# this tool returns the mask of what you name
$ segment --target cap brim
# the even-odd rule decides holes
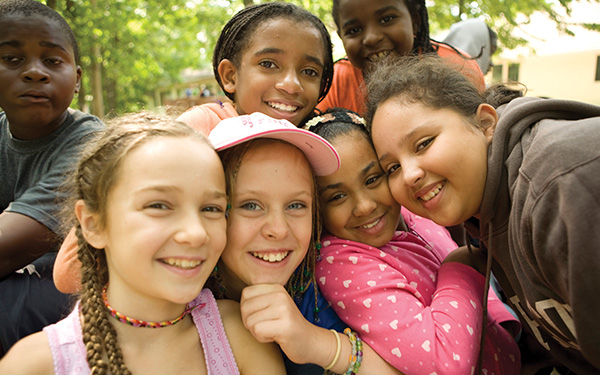
[[[317,176],[325,176],[334,173],[340,166],[340,159],[334,147],[328,142],[316,134],[306,130],[298,128],[292,129],[276,129],[261,131],[248,135],[231,136],[225,140],[213,142],[213,146],[218,152],[254,139],[261,138],[267,138],[283,140],[297,147],[304,153]]]

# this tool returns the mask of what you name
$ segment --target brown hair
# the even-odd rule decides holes
[[[184,124],[164,117],[146,113],[139,113],[118,118],[114,120],[90,142],[84,148],[77,167],[67,183],[70,193],[70,201],[65,212],[70,226],[74,226],[78,242],[78,258],[82,265],[82,291],[80,296],[81,312],[83,316],[82,327],[83,341],[86,348],[88,362],[92,374],[131,374],[124,362],[122,352],[117,339],[117,333],[108,319],[108,313],[102,300],[102,290],[108,281],[108,269],[104,250],[95,248],[86,241],[82,233],[81,225],[75,218],[73,211],[76,202],[82,200],[89,211],[98,215],[101,227],[105,227],[108,202],[107,197],[119,178],[119,172],[124,160],[131,151],[154,139],[163,137],[195,138],[202,142],[210,145],[207,139]]]
[[[505,85],[496,85],[491,87],[482,94],[478,92],[477,88],[458,70],[459,66],[446,61],[437,56],[428,56],[392,57],[375,67],[367,79],[367,111],[365,117],[367,127],[370,132],[374,114],[382,103],[393,98],[403,102],[414,103],[418,102],[428,107],[436,109],[449,108],[470,119],[476,112],[480,104],[486,103],[496,107],[518,97],[523,96],[523,91],[509,88]]]

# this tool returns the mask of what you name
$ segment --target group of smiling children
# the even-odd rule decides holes
[[[74,307],[29,329],[0,362],[0,373],[25,374],[285,374],[536,374],[591,374],[599,371],[600,328],[593,317],[596,259],[593,255],[598,214],[600,107],[561,100],[521,98],[522,93],[502,86],[486,89],[478,63],[448,45],[430,40],[424,0],[333,0],[333,16],[348,57],[333,64],[329,34],[320,19],[296,5],[276,2],[250,6],[235,14],[222,31],[213,55],[215,78],[232,103],[211,103],[189,109],[175,121],[147,113],[125,116],[103,127],[96,118],[67,110],[82,74],[76,63],[76,43],[63,18],[34,0],[7,0],[0,3],[0,76],[16,88],[2,91],[2,169],[20,155],[49,143],[56,159],[70,156],[60,173],[68,176],[61,198],[62,215],[51,211],[52,225],[24,209],[26,200],[17,194],[1,215],[0,250],[7,255],[8,220],[30,221],[20,247],[14,247],[14,272],[61,242],[55,239],[34,254],[21,249],[31,244],[34,229],[59,234],[58,222],[69,229],[54,265],[54,281],[61,292],[79,295]],[[470,234],[466,246],[459,249],[445,227],[464,224]],[[491,270],[501,286],[500,296],[517,312],[517,320],[490,287]],[[59,151],[52,140],[68,136],[74,139]],[[13,343],[2,326],[2,345],[6,351]],[[58,167],[33,164],[35,168],[58,174]],[[29,178],[30,185],[44,185],[43,177]],[[53,289],[52,278],[37,278]],[[58,308],[69,303],[57,300],[52,305]]]

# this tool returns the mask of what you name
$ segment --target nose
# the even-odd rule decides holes
[[[176,224],[180,226],[174,237],[176,242],[181,244],[185,244],[191,247],[199,247],[206,243],[209,237],[203,222],[199,214],[195,213],[194,215],[182,215],[181,220]]]
[[[370,215],[376,208],[377,204],[371,197],[366,194],[361,194],[356,199],[353,211],[353,215],[357,217],[366,216]]]
[[[296,94],[302,91],[302,86],[299,79],[298,75],[295,70],[291,70],[286,71],[280,81],[276,83],[276,88],[289,94]]]
[[[374,46],[381,42],[383,38],[383,34],[378,27],[368,27],[366,30],[365,35],[362,41],[364,46]]]
[[[281,212],[270,212],[267,216],[262,228],[262,234],[265,238],[269,239],[278,240],[285,238],[289,232],[289,228],[285,213]]]
[[[420,182],[424,175],[424,171],[421,167],[416,160],[412,160],[408,161],[403,161],[402,166],[402,172],[404,183],[408,186],[415,186]]]
[[[26,65],[21,74],[22,79],[27,82],[38,82],[36,81],[45,82],[49,82],[50,76],[44,66],[42,62],[38,61],[31,61]]]

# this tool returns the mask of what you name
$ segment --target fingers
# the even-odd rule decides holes
[[[271,284],[261,284],[248,287],[243,290],[240,304],[242,319],[246,328],[254,335],[257,340],[262,342],[275,341],[280,344],[291,341],[295,335],[300,334],[303,326],[308,323],[300,312],[292,299],[287,292],[281,285]]]

